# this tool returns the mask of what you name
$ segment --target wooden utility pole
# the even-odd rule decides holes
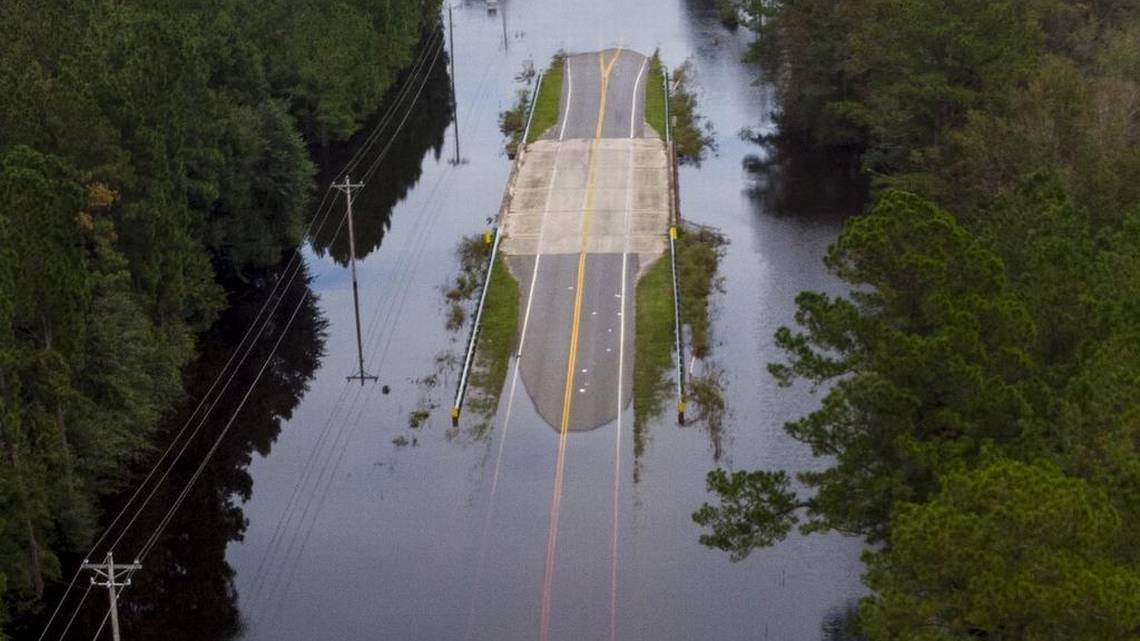
[[[457,96],[455,86],[455,62],[456,58],[454,42],[454,31],[452,15],[453,11],[449,4],[448,12],[449,50],[451,97],[451,102],[453,114],[454,135],[456,148],[455,157],[453,164],[457,165],[461,164],[459,137],[459,131],[457,112]]]
[[[116,564],[113,559],[113,554],[108,552],[104,563],[94,564],[84,561],[81,568],[93,571],[96,575],[104,580],[100,582],[95,577],[91,577],[91,585],[99,587],[104,587],[108,588],[111,626],[113,641],[120,641],[120,632],[117,605],[118,588],[130,585],[129,573],[141,569],[141,564],[137,561],[130,564]]]
[[[503,37],[504,47],[504,51],[509,53],[509,47],[507,33],[506,10],[504,6],[501,17]]]
[[[365,380],[378,381],[377,376],[367,374],[364,369],[359,306],[358,285],[356,267],[354,224],[352,210],[352,190],[364,187],[362,183],[352,183],[346,174],[344,183],[333,183],[334,187],[346,194],[346,213],[348,225],[350,254],[350,265],[352,281],[356,335],[358,346],[358,356],[359,370],[357,374],[345,377],[349,381],[359,379],[363,387]]]

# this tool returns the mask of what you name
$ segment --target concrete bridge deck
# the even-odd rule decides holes
[[[643,55],[619,48],[601,52],[575,55],[566,58],[559,122],[525,150],[502,222],[503,250],[509,266],[522,285],[521,335],[519,349],[521,379],[543,418],[559,432],[595,429],[616,419],[632,396],[634,293],[638,274],[666,250],[669,219],[669,167],[665,144],[644,122],[644,99],[649,63]]]

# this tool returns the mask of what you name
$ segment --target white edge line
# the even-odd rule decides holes
[[[513,400],[519,377],[519,361],[516,356],[514,370],[505,414],[501,430],[500,440],[495,462],[494,470],[480,542],[480,551],[476,569],[476,575],[473,580],[468,612],[463,639],[469,639],[476,606],[476,595],[481,584],[484,570],[487,542],[496,505],[497,487],[501,474],[501,466],[513,408]]]
[[[618,547],[619,511],[621,472],[621,451],[622,429],[623,397],[622,393],[624,368],[624,338],[628,309],[626,302],[627,257],[628,253],[624,251],[622,261],[622,295],[621,299],[622,311],[619,334],[619,353],[617,425],[615,432],[614,485],[612,535],[612,543],[611,612],[611,641],[615,641],[616,637],[618,578],[618,565],[617,561]]]
[[[617,397],[617,416],[615,436],[614,483],[614,494],[611,555],[613,560],[613,573],[611,579],[611,641],[616,641],[617,573],[619,497],[621,464],[622,415],[623,411],[624,347],[625,328],[630,319],[628,315],[630,307],[627,303],[627,269],[630,246],[629,229],[632,204],[633,148],[631,147],[628,154],[625,244],[622,257],[621,292],[621,311],[619,327],[619,351]]]
[[[555,152],[555,157],[546,197],[546,201],[540,225],[535,251],[535,261],[532,274],[518,347],[516,353],[516,358],[521,359],[531,312],[541,253],[542,243],[544,239],[545,223],[557,177],[560,148],[560,143]]]
[[[563,116],[559,134],[559,141],[563,140],[565,130],[568,119],[569,110],[572,102],[572,80],[571,67],[569,61],[569,56],[564,58],[564,72],[567,83],[567,96],[566,107]]]
[[[542,255],[536,251],[535,260],[528,296],[526,308],[524,312],[524,319],[522,329],[520,335],[519,345],[516,354],[516,358],[521,359],[523,346],[525,339],[531,309],[533,300],[533,295],[536,283],[540,257]],[[541,230],[538,244],[541,245]]]
[[[643,57],[643,61],[638,74],[635,84],[633,94],[631,109],[630,138],[634,138],[635,128],[638,119],[636,118],[637,108],[638,89],[647,63],[647,59]]]

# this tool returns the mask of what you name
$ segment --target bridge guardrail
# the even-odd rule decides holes
[[[681,226],[678,178],[678,164],[675,146],[672,136],[672,126],[670,108],[670,98],[669,75],[667,70],[662,74],[665,87],[665,127],[666,145],[670,163],[669,172],[669,195],[671,214],[671,224],[669,230],[669,239],[674,305],[675,355],[677,362],[676,382],[677,394],[677,419],[679,424],[684,425],[686,404],[686,386],[684,362],[683,339],[681,328],[681,302],[680,279],[677,262],[677,243]]]
[[[479,302],[468,339],[464,364],[457,387],[455,399],[450,412],[453,426],[457,426],[465,397],[478,339],[481,320],[501,238],[502,220],[513,197],[515,181],[525,153],[536,100],[543,76],[540,72],[533,92],[526,126],[514,160],[501,206],[496,218],[493,234],[492,248],[487,265]]]

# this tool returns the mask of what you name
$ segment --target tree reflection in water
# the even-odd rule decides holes
[[[860,213],[868,196],[868,180],[859,170],[859,151],[854,149],[833,149],[816,147],[806,137],[788,134],[756,134],[745,130],[742,136],[763,147],[763,153],[746,156],[742,165],[754,180],[747,193],[760,205],[761,210],[778,216],[811,214],[829,218],[836,216],[844,217]]]
[[[239,505],[252,497],[252,480],[247,471],[253,452],[267,456],[284,421],[289,419],[309,385],[324,353],[326,321],[320,314],[306,271],[285,294],[271,321],[204,428],[118,549],[120,556],[138,550],[172,504],[247,389],[299,302],[302,309],[233,427],[145,562],[145,570],[135,575],[128,597],[120,601],[124,637],[130,638],[208,641],[240,637],[241,627],[233,571],[224,557],[229,543],[242,540],[247,523]],[[450,84],[445,52],[433,67],[420,97],[369,186],[354,196],[354,222],[358,259],[379,248],[390,222],[391,212],[421,177],[421,159],[430,151],[439,159],[450,118]],[[250,327],[289,256],[254,283],[227,283],[230,307],[199,341],[200,356],[185,372],[188,401],[164,423],[156,443],[165,444],[179,428]],[[314,151],[322,169],[318,179],[320,189],[339,177],[336,173],[350,159],[390,106],[386,103],[356,137],[345,143]],[[338,263],[348,264],[347,234],[333,235],[338,225],[329,224],[310,242],[318,255],[330,254]],[[152,456],[138,463],[135,480],[125,485],[125,493],[107,500],[103,513],[114,515],[153,463]],[[102,606],[85,608],[73,630],[95,630],[107,610]],[[399,119],[380,135],[387,142]],[[400,93],[399,83],[389,91],[389,102]],[[405,74],[400,83],[414,81]]]
[[[821,626],[822,630],[821,641],[865,641],[865,637],[858,632],[858,615],[859,605],[858,601],[853,601],[845,606],[833,608],[825,615]]]
[[[266,328],[203,428],[117,549],[119,559],[140,549],[185,485],[249,387],[298,305],[300,309],[252,394],[195,485],[145,561],[144,570],[134,575],[127,597],[119,601],[124,638],[208,641],[234,638],[241,631],[232,569],[225,560],[227,544],[242,539],[247,523],[239,505],[251,496],[253,482],[247,470],[254,452],[266,455],[307,389],[324,353],[326,322],[320,314],[316,297],[310,290],[308,273],[304,270],[287,290]],[[199,341],[200,356],[185,372],[188,399],[164,422],[157,443],[168,443],[241,341],[284,267],[285,261],[250,287],[231,295],[231,306]],[[89,633],[97,628],[106,612],[104,595],[94,593],[73,629]],[[105,514],[114,515],[153,464],[154,456],[138,462],[133,480],[126,484],[124,494],[108,499]]]
[[[405,71],[399,83],[389,90],[388,97],[373,119],[362,127],[361,132],[344,144],[315,152],[321,169],[317,179],[320,190],[344,176],[338,174],[393,105],[404,83],[413,82],[410,95],[397,108],[397,114],[380,133],[379,143],[368,159],[360,163],[358,172],[363,173],[372,161],[371,156],[378,155],[390,139],[392,144],[378,170],[367,182],[367,187],[353,194],[353,219],[357,259],[363,258],[379,248],[390,225],[393,208],[403,200],[422,175],[422,158],[430,151],[439,160],[444,142],[444,136],[451,121],[451,97],[446,52],[440,54],[417,101],[396,137],[391,138],[422,80]],[[330,254],[339,264],[347,265],[349,257],[347,233],[333,237],[337,225],[329,224],[311,241],[318,255]],[[343,201],[333,206],[335,213],[343,212]],[[365,178],[360,175],[352,175],[353,182]]]

